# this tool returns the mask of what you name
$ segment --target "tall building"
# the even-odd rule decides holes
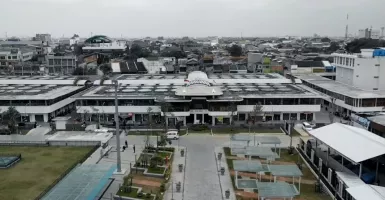
[[[376,52],[385,52],[385,49],[380,49],[376,50],[372,49],[362,49],[360,54],[337,54],[339,53],[332,54],[334,57],[334,64],[336,67],[336,81],[362,89],[367,90],[385,90],[385,58],[382,54]]]
[[[378,39],[380,38],[381,34],[380,30],[374,30],[366,28],[367,29],[360,29],[358,33],[358,37],[361,38],[365,38]]]

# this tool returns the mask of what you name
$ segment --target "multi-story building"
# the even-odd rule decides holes
[[[293,119],[310,121],[315,120],[315,113],[320,111],[320,102],[321,96],[315,91],[301,84],[299,79],[295,81],[300,84],[293,84],[292,79],[287,79],[278,74],[214,74],[208,75],[203,72],[197,71],[184,75],[122,75],[116,79],[120,85],[118,93],[119,114],[136,123],[145,123],[149,117],[149,111],[151,107],[151,115],[166,115],[168,124],[175,124],[179,121],[187,124],[206,123],[212,125],[227,123],[235,119],[237,123],[245,123],[251,118],[257,104],[262,106],[261,114],[266,121],[277,121]],[[111,120],[115,111],[114,104],[114,97],[115,91],[111,80],[104,80],[103,85],[97,86],[101,81],[95,81],[93,87],[76,96],[78,113],[87,113],[90,118],[100,116]],[[168,103],[173,107],[168,111],[161,110],[161,105],[164,101]]]
[[[4,73],[12,73],[13,69],[13,67],[22,65],[24,61],[25,62],[31,60],[34,54],[34,53],[33,49],[25,47],[21,48],[8,48],[0,47],[0,71]]]
[[[76,55],[71,54],[63,55],[54,54],[50,54],[45,58],[47,59],[46,62],[47,66],[46,71],[48,74],[73,74],[74,71],[77,65],[77,59]]]
[[[84,52],[95,52],[114,53],[122,53],[126,50],[127,46],[125,41],[114,41],[105,36],[101,35],[97,35],[92,37],[85,40],[84,45],[86,45],[82,48]]]
[[[39,41],[45,42],[47,43],[51,43],[52,41],[51,35],[49,34],[36,34],[36,37],[35,35],[34,40]]]
[[[377,52],[385,52],[385,49],[362,49],[360,54],[332,54],[334,57],[334,64],[336,67],[336,81],[355,87],[365,90],[385,90],[385,54],[379,53]]]
[[[75,100],[70,97],[86,88],[87,80],[78,80],[74,77],[56,76],[34,76],[30,77],[20,76],[0,76],[0,108],[1,112],[5,112],[11,106],[15,107],[20,114],[24,121],[35,122],[35,121],[46,122],[58,115],[63,115],[70,112],[75,107],[74,104]]]
[[[358,33],[358,37],[360,38],[364,38],[379,39],[381,35],[380,34],[380,30],[374,30],[366,28],[367,29],[360,29]]]

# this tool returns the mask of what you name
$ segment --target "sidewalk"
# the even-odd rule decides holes
[[[226,161],[226,157],[222,147],[216,147],[215,150],[214,155],[217,165],[219,181],[220,183],[222,195],[222,199],[226,199],[225,195],[225,191],[228,190],[230,190],[230,198],[227,198],[231,200],[236,200],[236,198],[235,194],[228,167]],[[225,168],[225,172],[222,176],[220,171],[221,167],[223,167]],[[221,160],[218,160],[218,156],[217,158],[218,153],[222,153],[222,157]]]
[[[184,197],[184,190],[185,174],[187,154],[187,149],[184,147],[180,147],[179,145],[179,148],[175,147],[174,158],[172,165],[172,171],[171,178],[168,183],[168,187],[164,195],[164,200],[182,200]],[[176,184],[181,181],[181,192],[176,192]],[[183,171],[179,173],[179,168],[178,166],[179,164],[183,164]],[[180,153],[181,149],[185,149],[184,158],[183,156],[182,158]]]

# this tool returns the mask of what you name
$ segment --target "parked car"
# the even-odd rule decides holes
[[[167,139],[170,140],[178,140],[179,138],[178,131],[168,131],[166,134]]]
[[[302,125],[302,129],[306,131],[310,131],[314,129],[313,128],[312,125],[307,122],[303,122]]]

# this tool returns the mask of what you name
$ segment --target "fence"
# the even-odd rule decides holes
[[[100,146],[101,145],[96,145],[84,156],[76,162],[64,172],[56,179],[45,189],[33,200],[39,200],[43,198],[53,187],[57,184],[66,176],[76,167],[80,164],[82,163],[96,151]]]
[[[49,146],[48,142],[44,141],[27,141],[11,140],[2,140],[4,141],[0,141],[0,146]]]

